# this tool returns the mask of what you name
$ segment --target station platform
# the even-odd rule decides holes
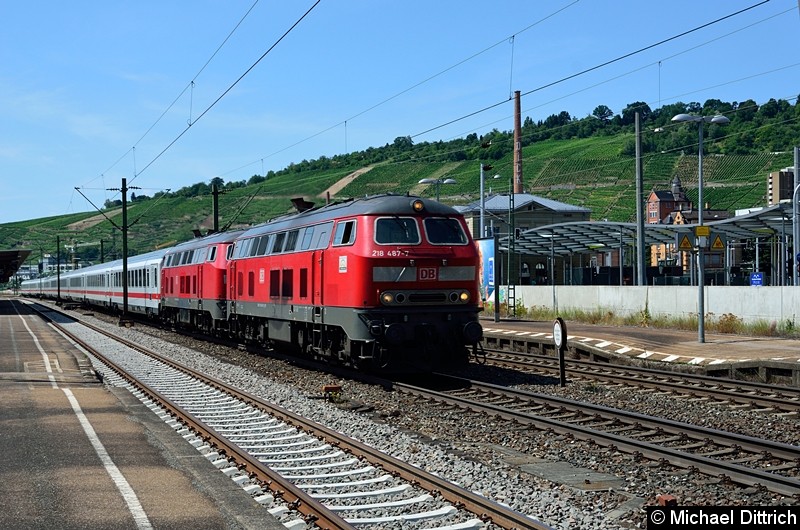
[[[628,326],[602,326],[566,321],[568,345],[578,343],[611,353],[639,359],[669,363],[708,366],[759,362],[786,363],[800,368],[800,339],[704,333],[705,342],[700,342],[697,330],[692,331]],[[503,335],[523,337],[540,337],[552,341],[553,321],[533,321],[501,319],[497,322],[490,318],[480,318],[486,336]]]
[[[125,388],[106,387],[97,377],[85,355],[19,301],[0,298],[0,452],[3,456],[3,478],[0,482],[0,528],[50,529],[91,528],[137,529],[155,528],[276,529],[286,528]]]

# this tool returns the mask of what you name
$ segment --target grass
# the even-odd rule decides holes
[[[688,317],[654,317],[646,310],[630,315],[620,315],[611,310],[599,309],[588,311],[577,309],[569,309],[556,312],[551,308],[543,306],[527,307],[518,302],[514,317],[523,320],[554,320],[557,316],[567,321],[597,325],[647,327],[659,329],[669,329],[685,331],[694,331],[698,329],[698,320],[696,315]],[[744,323],[741,318],[731,314],[716,315],[708,313],[704,322],[705,331],[713,333],[763,337],[788,338],[800,339],[800,330],[792,320],[786,320],[782,322],[762,320],[750,323]],[[481,316],[490,317],[494,316],[494,307],[488,302]],[[501,304],[500,315],[504,318],[509,318],[508,307]]]
[[[622,134],[617,136],[567,140],[544,140],[524,147],[522,159],[524,188],[527,193],[591,209],[591,220],[635,221],[636,190],[634,157],[624,153],[623,147],[628,138]],[[258,184],[231,189],[219,196],[220,228],[236,228],[260,224],[293,210],[289,199],[299,196],[318,204],[324,203],[326,190],[361,167],[337,167],[325,169],[287,171]],[[421,194],[426,197],[435,197],[437,186],[417,184],[423,178],[453,178],[457,183],[440,186],[440,201],[452,205],[463,205],[478,199],[480,186],[480,161],[472,159],[446,162],[381,162],[351,181],[333,196],[333,200],[385,192]],[[791,153],[764,152],[756,155],[710,155],[704,158],[706,185],[704,199],[715,209],[733,210],[765,205],[767,173],[792,164]],[[129,203],[129,253],[135,254],[191,238],[193,228],[205,231],[212,226],[212,196],[180,197]],[[55,255],[57,236],[62,244],[103,241],[106,256],[119,255],[121,244],[121,216],[118,208],[104,211],[113,222],[103,219],[98,223],[72,224],[101,214],[86,207],[88,211],[1,225],[0,248],[27,248]],[[696,201],[697,156],[656,152],[643,155],[644,193],[654,189],[668,190],[673,176],[679,175],[689,199]],[[513,154],[491,161],[493,168],[486,176],[486,187],[496,193],[507,192],[513,169]],[[97,259],[85,248],[80,253],[84,259]],[[494,181],[495,173],[504,178]]]

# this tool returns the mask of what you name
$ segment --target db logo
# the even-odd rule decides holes
[[[421,281],[433,281],[437,280],[437,267],[420,267],[418,270],[418,279]]]

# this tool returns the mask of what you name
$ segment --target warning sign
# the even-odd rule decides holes
[[[717,250],[723,250],[724,248],[724,244],[720,236],[716,235],[711,246],[712,249]]]
[[[689,235],[683,234],[684,235],[678,234],[678,240],[679,238],[678,247],[679,250],[693,250],[693,244],[690,239]]]

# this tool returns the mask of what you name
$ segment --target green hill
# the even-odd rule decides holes
[[[456,180],[456,184],[442,184],[439,189],[441,202],[462,205],[479,198],[481,164],[492,164],[485,181],[486,191],[507,193],[513,171],[513,134],[496,130],[480,138],[474,134],[454,141],[414,144],[410,138],[399,138],[383,147],[345,155],[293,164],[281,171],[252,177],[246,182],[211,181],[225,192],[219,195],[220,228],[239,227],[261,223],[292,210],[290,199],[297,196],[319,204],[326,201],[386,192],[436,196],[436,185],[418,184],[423,178]],[[610,120],[588,117],[577,121],[561,114],[535,124],[527,118],[523,127],[523,183],[525,192],[591,209],[593,219],[635,221],[636,160],[632,122],[628,110]],[[765,205],[767,173],[793,165],[791,138],[800,138],[798,105],[772,101],[755,109],[716,102],[733,119],[725,129],[708,127],[704,161],[704,199],[712,208],[733,210]],[[118,203],[107,203],[102,214],[95,211],[0,225],[0,249],[32,248],[32,260],[42,254],[56,254],[56,240],[75,247],[80,258],[98,261],[101,241],[106,260],[121,255],[121,210]],[[211,185],[203,183],[171,193],[132,197],[128,201],[129,253],[134,254],[188,240],[196,229],[204,233],[213,227]],[[642,170],[645,193],[652,189],[667,190],[674,175],[679,176],[690,200],[697,201],[697,140],[691,126],[670,126],[668,117],[686,110],[709,114],[708,109],[678,104],[647,113],[646,128],[651,134],[656,127],[670,128],[669,133],[642,135]]]

